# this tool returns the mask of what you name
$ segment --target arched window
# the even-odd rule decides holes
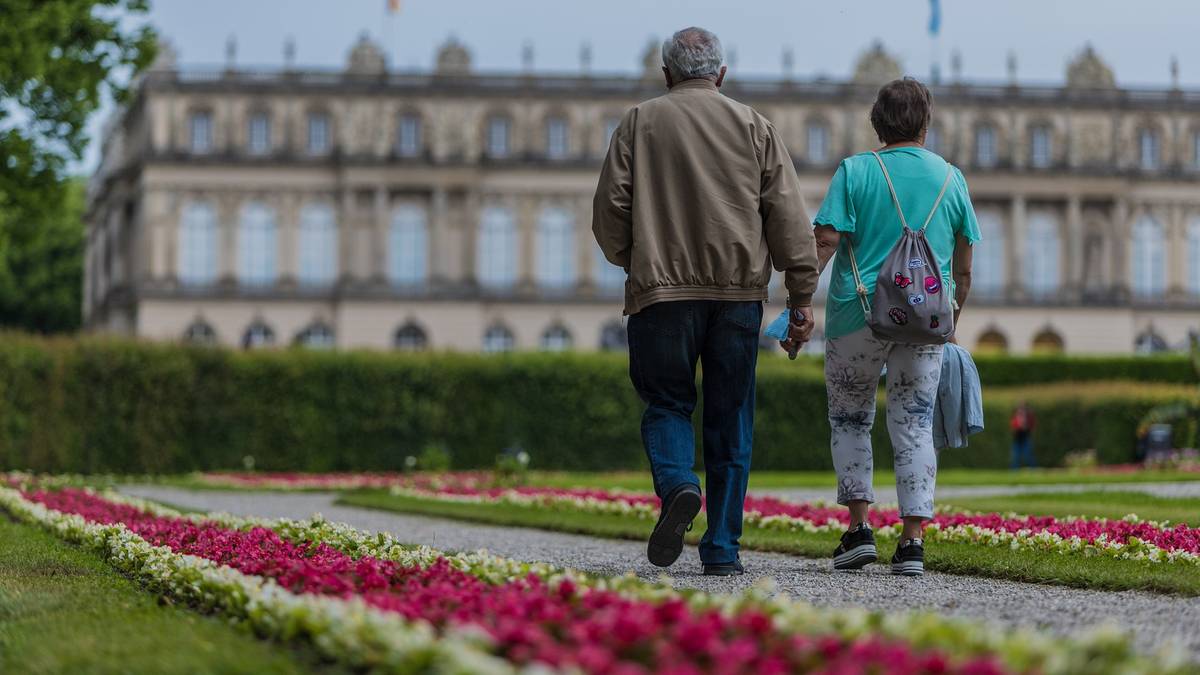
[[[246,349],[251,349],[274,346],[275,342],[275,334],[272,328],[260,320],[256,320],[245,331],[242,338],[242,346]]]
[[[807,161],[812,164],[823,164],[829,160],[830,152],[830,131],[828,125],[821,121],[810,121],[806,128],[806,135]]]
[[[994,167],[998,161],[996,130],[991,124],[982,124],[975,129],[975,155],[976,165],[980,167]]]
[[[1162,337],[1151,327],[1139,334],[1135,340],[1135,352],[1141,354],[1150,354],[1168,351],[1169,347],[1165,339]]]
[[[517,237],[515,220],[511,209],[498,206],[484,207],[481,219],[476,256],[477,276],[480,284],[486,287],[496,289],[506,289],[512,287],[516,281],[517,267]]]
[[[217,275],[218,229],[216,212],[212,205],[202,202],[194,202],[185,206],[182,212],[180,238],[177,250],[180,283],[190,286],[203,286],[214,282]]]
[[[546,156],[552,159],[565,159],[570,153],[569,137],[569,123],[566,117],[560,116],[551,116],[546,121]]]
[[[393,337],[393,345],[395,349],[403,351],[422,351],[426,349],[428,345],[428,338],[426,332],[418,325],[410,321],[397,329]]]
[[[400,157],[411,158],[420,156],[422,148],[422,128],[420,116],[414,113],[404,113],[399,116],[397,124],[396,152]]]
[[[421,286],[427,281],[428,236],[425,207],[415,204],[402,204],[393,209],[389,231],[388,256],[388,279],[394,286]]]
[[[1161,159],[1161,152],[1159,135],[1155,130],[1147,128],[1139,129],[1138,136],[1138,166],[1143,170],[1155,170],[1159,168]]]
[[[486,353],[495,353],[512,351],[515,343],[514,337],[511,331],[505,326],[501,324],[494,324],[487,329],[483,338],[483,351]]]
[[[627,275],[623,269],[609,262],[604,255],[602,250],[597,246],[593,249],[594,253],[593,272],[598,294],[607,297],[618,297],[623,294]]]
[[[183,337],[184,341],[191,344],[208,346],[217,344],[217,337],[215,331],[211,325],[202,319],[198,318],[189,325],[185,331]]]
[[[268,285],[274,283],[276,278],[277,229],[274,209],[260,202],[249,202],[241,210],[238,234],[239,268],[239,280],[245,285]]]
[[[312,155],[320,155],[329,152],[331,145],[330,118],[326,112],[309,112],[307,119],[307,152]]]
[[[600,349],[606,351],[622,351],[628,349],[628,345],[627,330],[621,321],[617,320],[606,322],[602,327],[600,337]]]
[[[247,147],[250,154],[263,155],[269,153],[271,145],[271,127],[269,114],[263,111],[259,111],[251,114],[248,120]]]
[[[1061,336],[1057,332],[1050,328],[1045,328],[1034,337],[1032,345],[1032,350],[1034,354],[1061,354],[1064,350],[1064,342]]]
[[[561,291],[570,287],[574,281],[574,220],[570,211],[560,207],[549,207],[542,210],[538,221],[537,238],[537,263],[536,274],[539,285],[544,289]]]
[[[1005,335],[995,328],[989,328],[982,333],[978,339],[976,345],[976,353],[981,354],[1003,354],[1008,352],[1008,341]]]
[[[201,154],[210,152],[213,148],[213,121],[211,111],[199,110],[191,113],[189,119],[189,148],[192,153]]]
[[[1200,218],[1196,218],[1189,223],[1187,231],[1187,253],[1188,269],[1186,270],[1188,291],[1194,296],[1200,297]]]
[[[1030,165],[1036,168],[1048,168],[1052,162],[1052,141],[1051,130],[1048,125],[1040,124],[1030,128]]]
[[[941,135],[939,129],[935,127],[931,124],[927,129],[924,145],[926,149],[937,154],[942,154],[941,141]]]
[[[1006,266],[1005,261],[1006,239],[1001,216],[997,211],[990,209],[977,210],[977,216],[982,240],[973,246],[972,283],[972,291],[977,292],[982,296],[995,298],[1003,295],[1006,281]]]
[[[1133,225],[1131,252],[1132,288],[1134,295],[1143,298],[1161,297],[1165,291],[1166,283],[1166,231],[1161,222],[1148,214],[1143,216]]]
[[[1036,298],[1047,298],[1057,293],[1060,282],[1059,264],[1060,260],[1060,238],[1058,222],[1052,214],[1044,212],[1034,212],[1029,219],[1029,230],[1026,240],[1026,282],[1029,292]]]
[[[563,325],[557,324],[546,329],[541,338],[541,349],[545,351],[559,352],[571,349],[573,345],[573,339],[569,331]]]
[[[311,286],[325,286],[333,283],[337,277],[338,235],[334,209],[331,205],[324,203],[311,203],[304,206],[300,211],[299,232],[299,280],[302,285]]]
[[[491,158],[503,158],[508,157],[511,151],[511,122],[509,118],[503,115],[492,115],[487,119],[485,144],[486,154]]]
[[[334,330],[323,322],[317,322],[308,326],[296,335],[294,342],[297,346],[313,349],[331,349],[335,347],[336,343]]]

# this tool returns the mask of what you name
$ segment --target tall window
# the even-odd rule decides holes
[[[307,149],[309,154],[317,155],[327,153],[331,145],[329,115],[323,112],[310,112],[307,118]]]
[[[927,128],[924,146],[928,150],[937,154],[942,154],[941,141],[941,135],[939,129],[931,125]]]
[[[621,118],[617,116],[607,116],[604,121],[604,137],[605,149],[611,142],[612,137],[620,124]]]
[[[215,209],[209,203],[190,203],[182,211],[180,238],[178,248],[178,266],[180,283],[191,286],[200,286],[209,284],[216,280],[217,272],[218,229]]]
[[[267,154],[270,150],[270,116],[265,112],[255,112],[250,116],[248,124],[248,149],[251,154],[260,155]]]
[[[546,119],[546,155],[552,159],[562,159],[567,157],[569,153],[569,125],[567,119],[561,116],[556,116]]]
[[[594,254],[594,281],[600,295],[611,297],[618,297],[623,293],[626,279],[625,271],[607,260],[599,246],[593,248]]]
[[[1191,221],[1187,230],[1187,254],[1188,268],[1186,272],[1188,281],[1187,286],[1190,294],[1196,297],[1200,297],[1200,217]]]
[[[1048,213],[1032,213],[1029,219],[1029,230],[1026,240],[1026,274],[1028,291],[1036,298],[1045,298],[1052,296],[1058,291],[1060,280],[1059,264],[1060,260],[1060,237],[1058,223],[1054,216]]]
[[[189,143],[190,151],[194,153],[206,153],[211,151],[213,146],[213,132],[212,113],[208,111],[193,111],[189,119],[189,130],[190,134]]]
[[[336,345],[336,341],[333,329],[323,322],[317,322],[308,326],[296,335],[294,343],[299,346],[311,349],[333,349]]]
[[[992,167],[996,165],[998,160],[996,134],[994,127],[986,124],[977,127],[975,134],[975,156],[976,164],[981,167]]]
[[[824,122],[810,122],[807,126],[807,162],[814,164],[821,164],[828,161],[830,149],[829,145],[830,135],[829,127]]]
[[[396,330],[393,339],[393,345],[397,350],[406,351],[421,351],[427,348],[428,344],[428,339],[425,331],[418,325],[410,321]]]
[[[1166,288],[1166,233],[1163,224],[1149,215],[1144,215],[1133,226],[1131,251],[1133,256],[1131,263],[1133,294],[1141,298],[1152,298],[1161,297]]]
[[[410,158],[419,156],[422,148],[421,127],[421,121],[418,115],[411,113],[401,114],[398,122],[396,148],[397,154],[402,157]]]
[[[621,321],[617,320],[613,320],[605,324],[601,329],[600,342],[600,349],[606,351],[619,351],[628,349],[627,330]]]
[[[332,284],[337,277],[338,236],[335,212],[331,205],[324,203],[306,204],[301,210],[299,226],[299,272],[298,277],[301,284],[308,286],[323,286]]]
[[[1052,162],[1051,132],[1049,126],[1043,125],[1036,125],[1030,129],[1030,165],[1036,168],[1048,168]]]
[[[511,123],[507,117],[499,115],[494,115],[488,118],[486,137],[486,148],[488,156],[495,158],[503,158],[508,156],[511,151],[510,139]]]
[[[559,352],[571,349],[573,345],[573,339],[569,331],[562,325],[556,324],[546,329],[541,338],[541,349],[545,351]]]
[[[238,231],[239,273],[240,282],[247,285],[268,285],[274,283],[276,276],[277,229],[275,211],[261,202],[251,202],[242,207]]]
[[[540,285],[545,289],[560,290],[568,288],[574,281],[574,219],[567,209],[559,207],[548,207],[543,210],[538,220],[537,239],[537,260],[536,277]]]
[[[419,286],[427,281],[427,266],[428,238],[425,208],[415,204],[402,204],[393,209],[389,231],[388,256],[388,276],[391,283],[398,286]]]
[[[513,334],[508,328],[501,324],[494,324],[486,330],[483,339],[483,351],[486,353],[495,353],[512,351],[515,345],[515,340]]]
[[[1193,154],[1192,155],[1192,165],[1194,169],[1200,169],[1200,131],[1194,131],[1192,135]]]
[[[260,320],[256,320],[247,328],[242,337],[242,346],[247,349],[251,349],[274,346],[275,342],[275,334],[272,328]]]
[[[517,236],[515,219],[510,209],[498,206],[488,206],[483,211],[480,225],[476,258],[478,280],[483,286],[495,289],[503,289],[511,287],[516,282],[517,268]]]
[[[972,290],[986,297],[997,297],[1003,294],[1006,277],[1005,253],[1006,249],[1006,238],[1000,214],[993,210],[978,210],[977,215],[982,241],[973,246],[973,260]]]
[[[1140,129],[1138,135],[1139,161],[1139,167],[1143,170],[1155,170],[1159,168],[1161,159],[1160,150],[1160,142],[1158,134],[1153,129]]]

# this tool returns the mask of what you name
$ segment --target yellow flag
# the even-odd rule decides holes
[[[401,6],[401,0],[388,0],[388,13],[399,13]]]

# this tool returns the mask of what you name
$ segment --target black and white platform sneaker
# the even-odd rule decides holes
[[[891,562],[893,574],[908,576],[919,576],[924,574],[924,555],[923,538],[911,538],[900,541]]]
[[[877,551],[875,538],[872,529],[865,523],[861,523],[857,528],[849,530],[842,535],[840,544],[834,551],[833,560],[834,570],[857,570],[877,560]]]

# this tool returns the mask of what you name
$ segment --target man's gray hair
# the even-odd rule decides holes
[[[715,34],[698,27],[688,27],[677,32],[663,43],[662,52],[663,63],[676,82],[699,78],[716,79],[724,60],[722,44]]]

